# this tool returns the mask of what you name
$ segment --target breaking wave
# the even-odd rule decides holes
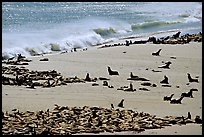
[[[156,28],[163,26],[167,26],[174,25],[182,22],[177,21],[179,22],[176,21],[174,22],[165,22],[159,21],[157,22],[148,22],[137,24],[133,24],[131,27],[133,31],[136,31],[142,29],[146,29],[153,28],[158,27]]]

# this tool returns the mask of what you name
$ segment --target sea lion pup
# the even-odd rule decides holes
[[[109,75],[112,75],[110,76],[114,75],[118,75],[120,74],[116,71],[111,70],[111,69],[108,65],[108,71]]]
[[[171,101],[172,98],[174,94],[171,94],[171,96],[166,96],[162,99],[165,101]]]
[[[120,107],[124,108],[124,104],[123,106],[124,99],[122,99],[120,103],[119,102],[118,107]]]
[[[184,97],[182,96],[178,99],[173,99],[169,102],[172,104],[181,104],[181,102]]]
[[[169,68],[170,64],[173,64],[169,61],[165,63],[165,65],[157,67],[160,68],[171,69]]]
[[[179,38],[179,36],[181,32],[180,31],[178,32],[171,37],[173,38]]]
[[[169,84],[168,79],[168,78],[165,74],[164,76],[164,80],[160,81],[160,83],[165,84]]]
[[[193,79],[189,73],[187,73],[189,82],[197,82],[198,84],[198,79]]]
[[[159,55],[162,49],[160,49],[156,52],[152,53],[153,56],[161,56]]]

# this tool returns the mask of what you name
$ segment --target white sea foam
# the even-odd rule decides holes
[[[48,26],[47,29],[42,29],[36,30],[36,28],[27,28],[26,24],[25,27],[17,32],[2,32],[3,46],[3,53],[12,56],[19,53],[23,55],[27,56],[31,55],[29,51],[34,50],[36,54],[47,53],[51,52],[51,44],[57,44],[60,50],[70,50],[74,48],[82,48],[97,45],[111,40],[106,39],[102,38],[115,33],[119,34],[123,34],[131,31],[130,27],[123,22],[119,22],[118,20],[114,21],[105,21],[97,19],[90,18],[76,22],[67,23],[55,24],[55,27],[52,23],[52,28]],[[112,29],[109,31],[110,27]],[[94,30],[98,30],[97,32]],[[107,30],[107,34],[105,33]]]

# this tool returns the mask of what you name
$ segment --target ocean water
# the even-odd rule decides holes
[[[20,53],[25,56],[30,56],[36,53],[51,53],[54,51],[69,51],[73,48],[81,48],[90,47],[131,36],[147,36],[150,34],[155,33],[167,32],[166,35],[172,31],[180,31],[183,33],[195,33],[202,32],[202,2],[2,2],[2,55],[10,57]]]

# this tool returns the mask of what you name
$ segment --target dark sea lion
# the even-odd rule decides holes
[[[198,84],[198,79],[193,79],[190,74],[191,73],[187,73],[189,82],[197,82]]]
[[[165,74],[164,79],[165,80],[160,81],[160,83],[165,84],[169,84],[168,79],[168,78]]]
[[[49,61],[49,59],[47,58],[43,58],[43,59],[38,60],[40,61]]]
[[[133,86],[131,82],[130,84],[130,88],[126,89],[123,90],[126,91],[132,91],[133,92],[137,90],[132,88],[134,87]]]
[[[112,103],[111,105],[111,109],[114,109],[114,105]]]
[[[119,75],[119,72],[117,71],[110,70],[112,69],[108,66],[108,71],[109,75],[112,75],[110,76],[115,75]]]
[[[130,72],[130,78],[134,78],[132,79],[136,78],[140,78],[138,76],[134,76],[132,72]]]
[[[171,37],[175,38],[178,38],[181,32],[180,31],[178,32]]]
[[[151,91],[149,89],[145,88],[139,88],[139,90],[147,91]]]
[[[152,53],[153,56],[160,56],[160,53],[162,49],[160,49],[156,52]]]
[[[162,99],[165,101],[171,101],[172,98],[174,94],[171,94],[171,96],[166,96]]]
[[[102,77],[99,77],[99,80],[110,80],[110,79]]]
[[[201,120],[200,116],[196,116],[195,121],[195,123],[200,124],[202,124],[202,118]]]
[[[169,61],[165,63],[165,65],[157,67],[160,68],[171,69],[169,68],[170,64],[173,64]]]
[[[189,111],[188,114],[187,118],[190,119],[191,119],[191,115]]]
[[[124,41],[127,43],[124,45],[128,46],[130,45],[130,44],[128,40]]]
[[[182,96],[178,99],[174,99],[169,102],[172,104],[181,104],[181,102],[184,97]]]
[[[103,81],[103,86],[108,86],[108,82],[107,81]]]
[[[119,102],[118,107],[122,107],[123,109],[124,105],[123,106],[124,99],[122,99],[120,103]]]
[[[85,78],[85,82],[86,81],[90,82],[91,80],[90,75],[89,77],[89,73],[88,72]]]
[[[192,96],[193,91],[191,89],[190,91],[186,93],[182,93],[181,96],[186,97],[188,97],[193,98],[193,94]]]

